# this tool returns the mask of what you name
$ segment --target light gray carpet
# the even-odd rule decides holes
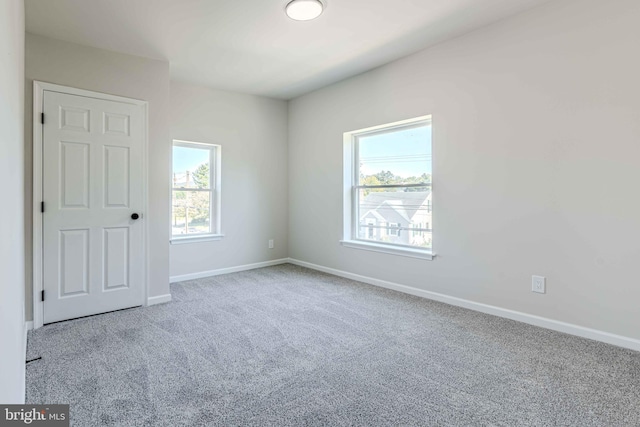
[[[196,426],[202,425],[303,426],[308,425],[351,426],[431,425],[640,426],[640,353],[626,350],[422,299],[289,265],[284,265],[171,285],[173,303],[123,311],[46,326],[29,334],[28,358],[43,357],[27,365],[27,402],[32,403],[71,403],[71,419],[75,426],[121,425]]]

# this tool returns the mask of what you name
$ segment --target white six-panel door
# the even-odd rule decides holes
[[[140,305],[143,301],[143,188],[142,164],[143,134],[143,109],[139,105],[68,94],[45,90],[43,98],[44,123],[43,128],[43,198],[45,206],[43,217],[43,255],[44,323],[48,323]],[[140,219],[132,220],[132,214],[138,214]]]

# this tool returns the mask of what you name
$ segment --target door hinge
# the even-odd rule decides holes
[[[41,292],[41,301],[43,301],[44,303],[45,299],[45,292],[43,289]]]
[[[45,203],[43,200],[41,203],[41,213],[44,213],[45,211]]]
[[[41,123],[44,124],[45,122],[45,114],[43,113],[41,113]]]

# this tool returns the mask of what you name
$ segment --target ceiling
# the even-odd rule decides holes
[[[302,22],[294,21],[285,16],[284,9],[289,0],[26,0],[26,26],[28,32],[66,41],[170,62],[172,79],[191,82],[226,90],[289,99],[376,67],[445,40],[465,33],[548,1],[544,0],[325,0],[326,10],[317,20]]]

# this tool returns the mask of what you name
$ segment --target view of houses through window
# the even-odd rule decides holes
[[[215,172],[211,167],[216,165],[216,146],[182,141],[174,141],[173,152],[172,201],[172,236],[181,236],[210,234],[215,232],[214,208]]]
[[[353,210],[356,224],[353,239],[428,249],[432,249],[432,186],[431,120],[424,119],[354,135],[354,168],[357,175],[357,183],[353,186],[354,194],[354,203]]]

